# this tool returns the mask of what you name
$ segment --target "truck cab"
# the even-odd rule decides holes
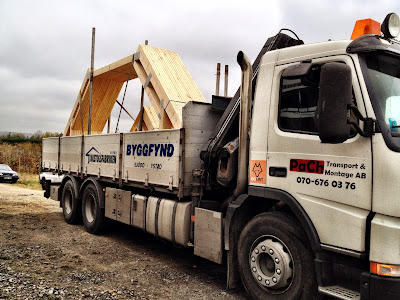
[[[397,162],[400,148],[400,136],[397,124],[400,117],[400,45],[395,41],[371,34],[351,41],[332,41],[286,48],[269,52],[262,57],[255,85],[251,124],[247,194],[235,199],[228,208],[228,220],[246,216],[249,220],[238,238],[238,263],[243,285],[255,299],[262,299],[262,293],[286,296],[288,300],[307,296],[306,280],[314,270],[320,293],[342,299],[397,299],[400,295],[400,202],[394,197],[397,187],[395,174],[399,167]],[[303,284],[303,291],[294,292],[296,284]],[[299,272],[304,281],[296,280]],[[233,245],[235,239],[231,239],[228,247]],[[282,266],[285,261],[293,267]],[[298,225],[302,230],[293,230]],[[308,256],[299,252],[310,252]]]

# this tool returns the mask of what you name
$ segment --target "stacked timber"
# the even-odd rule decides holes
[[[129,80],[139,78],[152,105],[151,107],[144,108],[144,130],[178,128],[182,127],[182,108],[187,102],[192,101],[206,102],[202,94],[176,52],[140,44],[136,53],[94,71],[93,86],[91,134],[98,134],[102,133],[124,83]],[[88,123],[89,91],[89,70],[86,74],[76,100],[63,136],[87,134]],[[130,131],[136,131],[139,113]]]

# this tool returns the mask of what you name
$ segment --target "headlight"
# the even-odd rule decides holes
[[[12,175],[15,177],[17,177],[19,175],[16,173]]]
[[[3,175],[2,171],[1,173],[0,171],[0,176]]]
[[[381,26],[381,30],[385,37],[388,38],[395,38],[399,35],[400,31],[400,20],[398,16],[394,13],[389,13],[386,17],[384,21]]]

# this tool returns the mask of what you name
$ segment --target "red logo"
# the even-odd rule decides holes
[[[323,174],[324,170],[324,161],[312,160],[292,159],[290,161],[290,171],[299,172],[322,174]]]

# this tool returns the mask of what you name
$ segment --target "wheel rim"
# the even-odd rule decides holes
[[[250,264],[251,272],[255,280],[262,288],[267,289],[272,292],[278,293],[287,289],[291,284],[293,276],[293,261],[292,256],[287,246],[282,241],[275,237],[271,236],[264,236],[257,239],[250,250],[249,260]]]
[[[92,194],[88,194],[90,195],[87,195],[85,203],[85,212],[86,220],[90,223],[91,223],[95,220],[96,212],[96,208],[94,196]]]
[[[64,208],[67,215],[71,214],[72,210],[72,195],[71,191],[68,190],[65,195],[64,198]]]

